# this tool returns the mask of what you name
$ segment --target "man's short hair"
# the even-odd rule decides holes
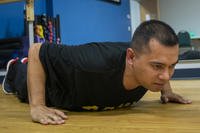
[[[168,47],[178,45],[178,39],[176,34],[174,30],[167,24],[161,21],[157,20],[149,20],[151,21],[146,21],[140,24],[135,31],[132,39],[131,46],[135,51],[141,53],[145,51],[143,50],[149,50],[149,43],[150,39],[155,38],[161,45],[170,46]]]

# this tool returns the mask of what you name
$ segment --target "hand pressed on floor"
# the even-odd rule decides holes
[[[31,106],[31,115],[32,119],[34,122],[38,122],[45,125],[57,125],[64,124],[66,119],[68,118],[63,112],[56,109],[54,109],[41,105],[37,105],[39,106]]]

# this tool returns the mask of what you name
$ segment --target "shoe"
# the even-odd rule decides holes
[[[28,62],[28,58],[26,57],[25,57],[21,59],[21,63],[24,64],[26,64]]]
[[[10,86],[9,81],[7,78],[8,73],[10,66],[16,63],[19,58],[14,58],[16,59],[11,59],[7,64],[6,70],[6,74],[3,80],[2,85],[3,92],[6,94],[14,94],[14,91],[12,87]]]

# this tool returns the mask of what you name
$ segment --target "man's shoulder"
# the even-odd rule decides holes
[[[117,67],[123,61],[121,61],[123,57],[122,56],[125,52],[128,47],[129,47],[129,43],[121,42],[91,42],[93,43],[88,43],[83,45],[75,46],[73,49],[75,50],[69,50],[72,52],[77,54],[70,54],[74,56],[70,56],[70,60],[73,60],[73,62],[82,68],[93,70],[105,70],[105,69],[109,70]]]
[[[89,46],[95,46],[93,47],[97,46],[99,46],[95,48],[112,48],[110,49],[115,48],[125,48],[125,49],[129,47],[130,46],[130,42],[93,42],[85,44]]]

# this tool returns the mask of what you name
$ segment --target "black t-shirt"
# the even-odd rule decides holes
[[[123,75],[125,64],[126,50],[129,46],[129,43],[115,43],[107,42],[105,43],[91,43],[83,45],[75,46],[60,45],[50,44],[43,44],[40,51],[40,58],[45,70],[47,80],[46,81],[46,94],[47,98],[51,105],[63,108],[78,110],[80,109],[93,110],[100,110],[113,109],[118,107],[127,106],[132,104],[137,101],[145,94],[147,90],[141,86],[130,91],[125,90],[123,83]]]

